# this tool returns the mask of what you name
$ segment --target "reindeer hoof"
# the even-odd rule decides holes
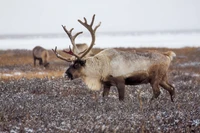
[[[171,95],[171,102],[174,102],[175,95]]]

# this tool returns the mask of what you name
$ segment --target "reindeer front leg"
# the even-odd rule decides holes
[[[105,84],[103,90],[103,97],[108,96],[110,91],[110,88],[111,86],[107,84]]]
[[[113,80],[118,90],[119,100],[122,101],[124,100],[125,88],[125,81],[123,77],[118,77],[114,78],[113,76]]]
[[[123,82],[119,82],[116,86],[118,90],[119,100],[122,101],[124,100],[125,88],[125,83]]]
[[[39,65],[43,65],[43,61],[42,58],[39,58]]]
[[[34,68],[36,65],[36,58],[34,56]]]
[[[112,86],[116,86],[118,90],[119,99],[120,101],[124,100],[125,86],[125,81],[123,77],[114,77],[111,75],[108,76],[106,81],[104,81],[103,97],[107,96],[109,95],[110,87]]]

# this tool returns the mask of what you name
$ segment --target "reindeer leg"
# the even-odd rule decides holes
[[[114,77],[111,75],[109,75],[106,82],[104,82],[105,88],[104,86],[103,96],[105,96],[109,94],[110,88],[112,85],[117,87],[118,91],[119,99],[120,101],[124,100],[125,86],[125,81],[123,77]]]
[[[175,88],[170,84],[169,83],[167,77],[167,75],[166,75],[162,78],[164,79],[160,82],[160,86],[169,92],[169,93],[171,97],[171,101],[174,102],[173,97],[174,99],[175,93]]]
[[[153,95],[150,101],[151,101],[158,97],[160,94],[159,82],[155,81],[156,82],[152,83],[151,84],[153,91]]]
[[[42,65],[43,65],[43,62],[41,58],[39,58],[39,64]]]
[[[119,100],[122,101],[124,100],[125,88],[125,80],[121,78],[120,78],[116,80],[116,86],[118,90]]]
[[[122,101],[124,100],[125,88],[125,84],[118,84],[117,87],[119,95],[119,100]]]
[[[108,96],[110,91],[110,87],[112,86],[108,85],[104,85],[103,93],[103,97]]]
[[[174,86],[173,86],[167,81],[165,82],[171,87],[173,91],[173,95],[175,95],[175,90]]]
[[[171,97],[171,101],[174,102],[173,98],[174,94],[175,94],[174,89],[171,89],[171,85],[170,87],[165,81],[162,81],[160,84],[161,87],[168,91]]]
[[[34,57],[33,61],[34,59],[34,68],[36,65],[36,58]]]

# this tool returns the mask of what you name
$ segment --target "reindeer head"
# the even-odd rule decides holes
[[[93,47],[95,44],[95,33],[98,27],[100,26],[101,22],[93,29],[92,27],[94,22],[95,16],[96,15],[93,15],[92,20],[90,24],[88,24],[86,19],[84,16],[84,21],[86,22],[83,22],[80,20],[77,21],[84,26],[90,33],[91,34],[92,40],[90,44],[89,48],[84,51],[78,53],[78,54],[73,52],[69,46],[69,51],[64,50],[62,51],[77,58],[75,58],[75,60],[70,59],[72,58],[66,58],[57,53],[57,47],[54,48],[56,49],[52,49],[56,56],[59,58],[68,62],[72,62],[72,63],[66,71],[65,74],[66,75],[72,80],[79,77],[83,76],[81,72],[83,68],[84,68],[87,60],[82,58],[87,55]],[[72,36],[72,33],[73,27],[69,32],[66,28],[66,27],[62,25],[63,28],[65,32],[66,32],[70,39],[72,44],[76,50],[77,52],[78,50],[78,49],[75,44],[75,38],[80,34],[84,32],[79,32]]]
[[[82,76],[81,73],[83,67],[85,66],[86,60],[82,60],[78,59],[76,60],[75,60],[73,64],[71,64],[67,70],[66,69],[65,75],[72,80],[78,78]]]

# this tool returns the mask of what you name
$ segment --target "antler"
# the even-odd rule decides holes
[[[72,44],[75,49],[76,49],[77,53],[79,53],[78,47],[77,49],[75,42],[75,39],[78,35],[83,33],[84,32],[79,32],[74,35],[72,35],[72,32],[74,28],[72,28],[69,32],[66,28],[66,26],[62,25],[63,28],[66,33],[70,39]]]
[[[72,60],[71,60],[62,56],[57,52],[57,46],[55,47],[55,49],[52,49],[52,50],[56,56],[60,59],[64,60],[64,61],[67,61],[67,62],[72,62]],[[71,48],[70,48],[71,49]],[[71,51],[71,50],[70,51]]]
[[[95,33],[97,29],[101,24],[101,21],[97,26],[96,25],[94,29],[92,28],[94,21],[95,17],[95,13],[92,18],[92,20],[90,24],[90,26],[87,22],[86,18],[84,16],[84,21],[86,22],[83,22],[80,20],[77,21],[79,22],[87,29],[88,29],[91,35],[92,39],[91,43],[88,49],[81,52],[81,54],[83,55],[79,56],[72,51],[71,48],[72,47],[69,47],[69,51],[63,50],[63,52],[64,52],[71,55],[75,56],[77,59],[81,59],[82,58],[87,54],[89,53],[89,52],[95,44]],[[80,54],[77,47],[76,46],[75,42],[75,38],[80,34],[84,32],[79,32],[74,35],[72,35],[73,27],[69,32],[66,28],[66,26],[63,26],[62,24],[62,26],[64,30],[67,34],[70,39],[73,46],[76,50],[78,53],[79,54]],[[54,52],[57,57],[68,62],[72,62],[73,61],[64,57],[59,54],[58,55],[57,48],[58,47],[54,47],[56,48],[51,50]]]
[[[101,24],[101,22],[98,22],[100,23],[96,26],[95,26],[94,30],[92,27],[94,22],[95,17],[95,13],[92,18],[92,20],[89,26],[89,24],[88,24],[86,19],[84,16],[84,21],[86,22],[83,22],[80,20],[77,21],[82,24],[86,29],[88,29],[91,35],[92,39],[91,43],[88,49],[84,52],[80,58],[80,59],[84,57],[85,55],[89,53],[89,52],[95,44],[95,38],[96,40],[95,35],[95,33],[97,29]]]

